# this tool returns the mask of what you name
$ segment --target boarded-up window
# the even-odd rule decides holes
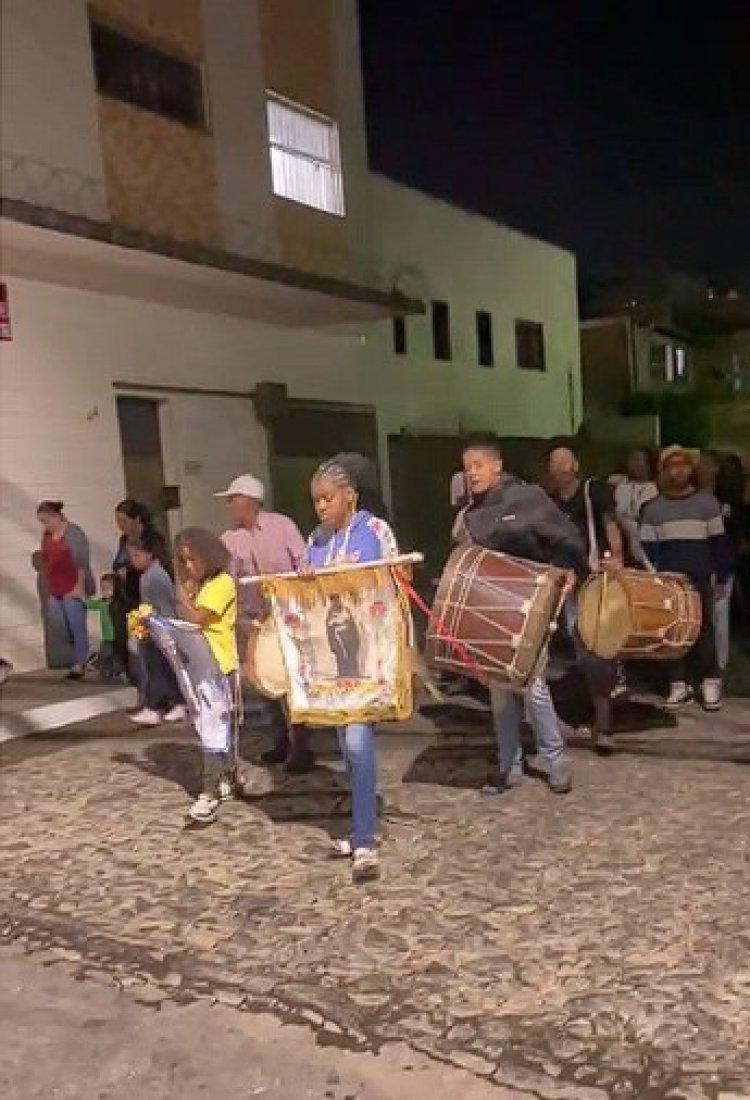
[[[199,67],[183,59],[175,57],[151,45],[94,22],[90,30],[97,88],[100,93],[191,127],[199,128],[205,125],[202,75]]]

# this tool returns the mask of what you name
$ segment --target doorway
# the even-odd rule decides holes
[[[143,503],[149,508],[157,528],[165,533],[169,531],[166,505],[164,465],[160,419],[160,402],[154,399],[125,396],[117,396],[116,403],[123,461],[124,478],[127,496]]]
[[[431,591],[431,582],[439,577],[451,547],[451,533],[454,515],[450,500],[450,484],[452,476],[461,468],[461,441],[458,437],[440,436],[410,436],[402,434],[388,436],[388,447],[393,503],[397,528],[401,532],[404,545],[424,553],[426,569],[419,571],[418,580],[426,593]]]

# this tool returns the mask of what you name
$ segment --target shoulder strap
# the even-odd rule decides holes
[[[589,553],[588,558],[589,566],[592,571],[598,571],[601,564],[594,513],[590,490],[592,479],[590,478],[584,482],[584,498],[586,513],[588,538],[589,542]]]

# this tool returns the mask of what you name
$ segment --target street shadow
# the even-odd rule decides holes
[[[351,812],[350,794],[345,777],[326,766],[317,765],[307,775],[289,776],[279,767],[265,767],[258,764],[257,738],[252,736],[253,751],[248,753],[245,738],[241,741],[239,760],[240,773],[245,777],[245,788],[237,800],[258,809],[275,823],[315,821],[325,827],[326,822],[348,816]],[[116,752],[111,756],[114,763],[135,768],[148,776],[179,787],[193,800],[201,791],[201,751],[198,742],[170,741],[161,740],[148,743],[137,752]]]
[[[0,770],[20,765],[31,758],[52,756],[69,751],[82,744],[129,736],[135,736],[136,732],[131,727],[112,733],[103,733],[99,730],[81,730],[71,727],[41,733],[34,730],[0,745]]]
[[[497,760],[488,697],[475,689],[469,700],[451,699],[444,703],[427,703],[420,706],[420,713],[431,721],[439,732],[436,741],[419,754],[403,777],[403,783],[421,783],[475,789],[497,781]],[[678,760],[710,760],[723,763],[746,764],[750,762],[750,745],[732,744],[731,737],[722,742],[691,729],[681,736],[678,717],[653,701],[625,697],[614,704],[613,711],[613,757],[624,754]],[[568,747],[594,751],[589,733],[577,732],[593,721],[593,709],[584,679],[577,669],[571,668],[550,683],[554,704],[565,730]],[[660,687],[661,669],[629,669],[629,680],[633,687],[653,691]],[[522,743],[528,772],[536,774],[534,764],[535,746],[531,729],[525,723],[522,730]]]

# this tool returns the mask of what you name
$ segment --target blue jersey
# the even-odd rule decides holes
[[[308,541],[306,555],[308,563],[315,569],[342,562],[363,563],[376,561],[396,555],[398,551],[395,538],[388,524],[361,509],[354,516],[348,527],[341,531],[332,532],[322,525],[315,530]]]

